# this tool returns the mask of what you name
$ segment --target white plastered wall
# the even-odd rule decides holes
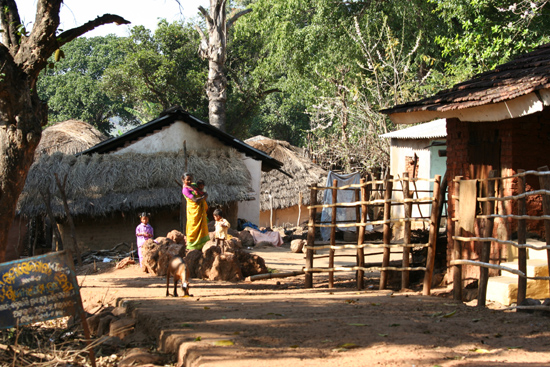
[[[131,152],[146,154],[151,154],[161,152],[176,152],[183,149],[183,142],[186,141],[186,149],[190,151],[194,150],[198,151],[210,149],[227,150],[232,149],[217,139],[207,134],[203,133],[180,121],[176,122],[166,127],[161,130],[132,143],[113,154],[119,154]],[[253,191],[249,194],[255,200],[239,202],[238,213],[238,217],[246,219],[254,223],[258,223],[260,215],[260,203],[259,198],[260,194],[261,162],[245,155],[241,154],[243,161],[251,174],[251,184]]]
[[[150,154],[161,152],[176,152],[183,149],[183,142],[186,141],[186,148],[188,151],[195,150],[199,151],[207,149],[231,149],[222,143],[217,139],[211,136],[197,130],[182,121],[177,121],[159,131],[145,137],[117,151],[113,154],[118,154],[131,152],[135,153]]]
[[[398,139],[392,138],[390,152],[390,173],[395,179],[402,178],[404,172],[407,172],[406,161],[406,157],[414,157],[414,153],[418,156],[417,177],[422,178],[430,178],[430,151],[427,147],[431,140],[427,139]],[[415,217],[423,216],[425,217],[429,216],[430,207],[427,203],[422,205],[413,205],[412,215]],[[393,188],[393,197],[399,200],[403,198],[401,183],[394,183]],[[404,216],[403,205],[392,206],[392,217],[401,218]],[[425,191],[430,189],[430,183],[427,181],[416,181],[416,190]],[[428,192],[419,192],[420,197],[424,197],[429,196]],[[410,190],[414,190],[414,186],[410,185]]]

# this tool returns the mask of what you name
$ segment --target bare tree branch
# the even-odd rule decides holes
[[[198,8],[201,13],[202,13],[205,18],[207,22],[209,27],[213,25],[214,24],[213,20],[210,16],[208,12],[204,7],[200,6]]]
[[[236,14],[227,21],[227,29],[231,28],[231,27],[241,16],[246,14],[252,12],[252,9],[246,9]]]

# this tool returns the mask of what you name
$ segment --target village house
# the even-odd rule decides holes
[[[48,189],[52,194],[51,206],[56,217],[61,219],[60,228],[64,243],[70,241],[70,232],[61,200],[57,194],[53,171],[63,180],[67,176],[67,194],[69,207],[75,223],[78,242],[85,249],[111,248],[120,242],[135,243],[135,228],[139,221],[138,212],[146,211],[151,213],[151,220],[156,236],[163,236],[173,229],[182,230],[182,216],[181,175],[186,171],[194,173],[196,179],[205,179],[210,212],[219,207],[223,209],[232,225],[236,226],[238,217],[257,223],[260,216],[260,183],[262,172],[278,169],[283,165],[279,161],[205,122],[201,121],[180,108],[172,108],[158,118],[118,136],[101,142],[75,156],[59,154],[44,156],[31,168],[24,191],[20,199],[18,212],[28,218],[45,214],[45,205],[40,196],[40,190]]]
[[[422,100],[410,102],[381,111],[397,124],[412,124],[440,118],[446,119],[447,131],[447,174],[450,194],[455,191],[454,177],[461,176],[466,179],[486,179],[491,170],[495,170],[500,177],[511,176],[521,170],[536,170],[541,167],[550,165],[550,44],[546,44],[490,71],[477,75],[470,79]],[[499,221],[495,226],[493,235],[501,239],[510,239],[514,237],[516,228],[506,221]],[[499,263],[504,260],[511,260],[513,253],[507,250],[505,245],[493,243],[490,262]],[[462,248],[463,259],[479,259],[480,247],[473,242],[466,242]],[[542,214],[541,198],[528,201],[527,208],[529,214]],[[542,235],[544,228],[540,221],[528,224],[528,231],[533,235]],[[454,230],[454,221],[448,221],[448,244],[447,259],[451,259],[452,237]],[[479,267],[464,266],[463,277],[478,277]],[[517,184],[508,184],[500,195],[505,196],[517,194]],[[539,189],[539,183],[535,177],[527,180],[527,191]],[[453,214],[456,201],[449,195],[448,212]],[[514,207],[497,207],[503,213],[513,213]]]

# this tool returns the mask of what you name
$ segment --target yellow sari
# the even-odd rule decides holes
[[[184,193],[187,203],[187,217],[186,232],[187,242],[186,247],[190,250],[198,249],[199,251],[204,245],[204,244],[210,240],[207,222],[207,204],[205,200],[200,200],[198,203],[188,198]]]

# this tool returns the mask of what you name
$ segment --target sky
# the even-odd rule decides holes
[[[129,31],[133,26],[142,25],[149,29],[154,30],[160,18],[164,18],[171,22],[178,20],[189,20],[199,15],[198,7],[202,6],[208,10],[210,0],[180,0],[181,10],[176,0],[65,0],[61,8],[60,16],[61,22],[60,29],[67,30],[81,25],[106,13],[119,15],[132,23],[118,26],[113,24],[103,25],[84,35],[85,37],[104,36],[108,34],[115,34],[119,36],[129,36]],[[35,19],[36,7],[36,0],[16,0],[21,20],[29,32]]]

